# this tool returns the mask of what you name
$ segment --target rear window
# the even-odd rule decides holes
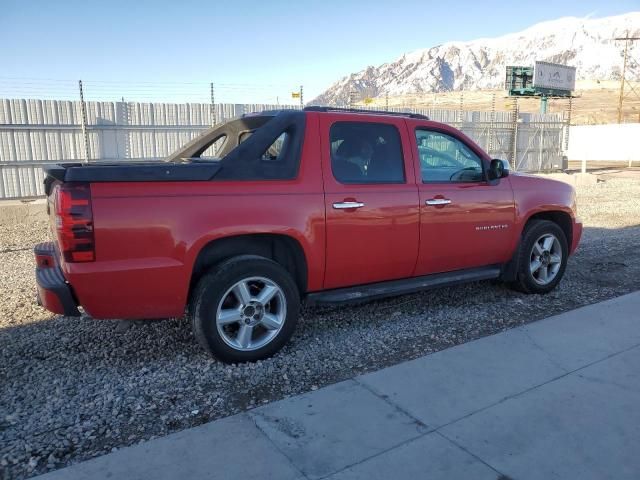
[[[344,184],[395,183],[405,183],[405,178],[403,156],[400,137],[398,130],[394,125],[381,123],[365,122],[336,122],[331,126],[330,135],[330,144],[333,176],[337,181]]]

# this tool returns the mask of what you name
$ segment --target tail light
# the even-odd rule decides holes
[[[75,183],[57,184],[54,191],[55,199],[55,229],[61,254],[66,262],[89,262],[95,260],[95,248],[90,186],[87,184]]]

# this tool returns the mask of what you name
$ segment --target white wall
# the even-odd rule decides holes
[[[640,123],[616,124],[571,126],[569,131],[568,160],[573,161],[601,161],[640,162]]]

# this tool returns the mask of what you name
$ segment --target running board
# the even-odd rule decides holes
[[[500,266],[495,265],[491,266],[441,273],[405,279],[388,281],[370,284],[311,293],[307,295],[307,305],[347,304],[406,294],[476,281],[488,280],[498,278],[501,272]]]

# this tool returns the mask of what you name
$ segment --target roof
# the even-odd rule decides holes
[[[391,116],[412,118],[414,119],[429,120],[428,116],[422,114],[407,112],[401,112],[378,110],[372,110],[349,108],[318,106],[310,106],[304,108],[304,111],[319,112],[354,113],[359,114],[364,114],[387,115]]]

